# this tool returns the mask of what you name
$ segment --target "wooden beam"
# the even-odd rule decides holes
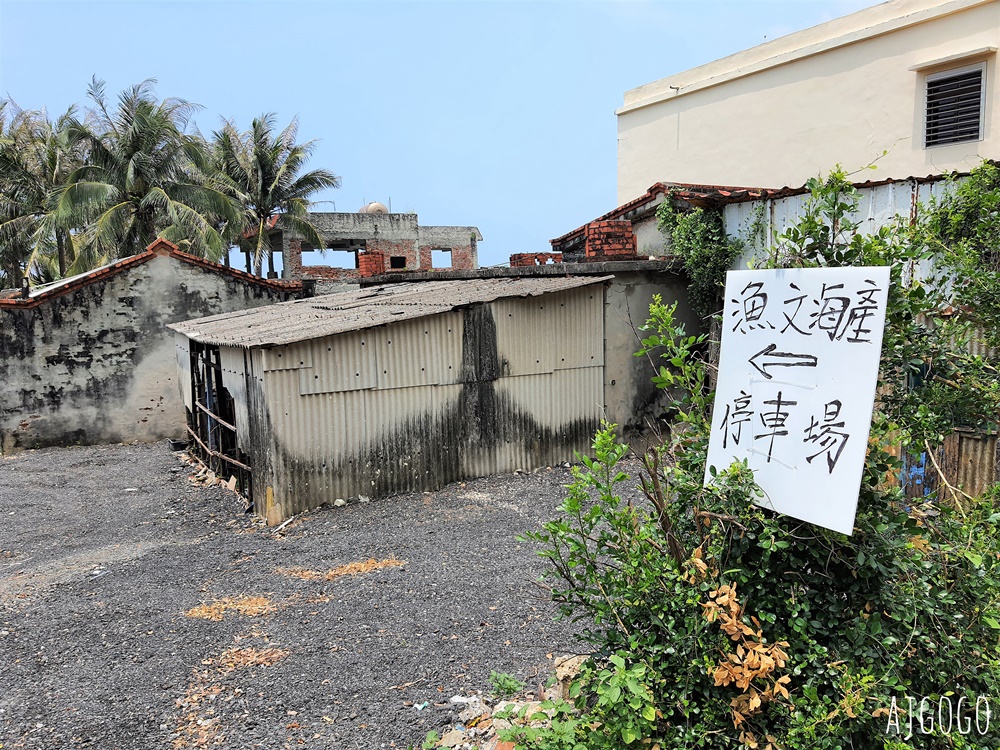
[[[236,431],[236,427],[223,420],[215,414],[209,410],[206,407],[196,400],[195,402],[195,406],[223,426],[235,433]]]
[[[206,445],[202,441],[196,433],[188,426],[187,431],[196,442],[209,454],[219,458],[229,463],[252,473],[251,467],[227,456],[217,451],[212,450]]]

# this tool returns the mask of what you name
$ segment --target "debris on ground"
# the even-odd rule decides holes
[[[456,713],[453,720],[440,732],[434,731],[422,746],[458,750],[513,750],[514,743],[502,741],[498,736],[498,731],[516,726],[548,727],[553,711],[545,708],[545,701],[563,700],[569,702],[569,682],[578,675],[580,666],[588,658],[585,654],[556,658],[556,673],[552,688],[547,689],[540,687],[537,695],[529,695],[493,701],[479,693],[466,696],[460,695],[453,696],[449,702]]]
[[[378,570],[395,567],[402,567],[406,561],[389,558],[381,560],[371,558],[366,561],[348,563],[324,572],[299,567],[293,568],[277,568],[276,573],[286,576],[311,581],[332,581],[347,575],[353,576],[372,572]]]

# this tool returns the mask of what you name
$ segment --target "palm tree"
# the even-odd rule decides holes
[[[21,110],[11,101],[0,103],[0,244],[3,248],[5,275],[17,285],[20,269],[55,278],[64,277],[74,257],[72,237],[68,227],[55,225],[49,218],[50,203],[53,195],[65,182],[69,174],[83,162],[81,150],[68,134],[67,126],[74,116],[72,107],[53,124],[44,111]],[[5,123],[4,112],[11,114],[9,123]]]
[[[227,248],[215,224],[219,219],[236,224],[242,220],[237,206],[204,175],[209,166],[205,142],[198,136],[185,133],[189,119],[197,107],[181,99],[169,98],[158,102],[153,94],[154,80],[149,79],[121,93],[116,108],[108,109],[103,82],[94,78],[87,92],[94,105],[84,122],[74,119],[68,124],[69,135],[87,149],[88,161],[68,177],[66,186],[57,194],[51,218],[58,225],[78,224],[85,227],[82,239],[96,260],[105,261],[138,253],[158,236],[184,241],[192,251],[218,260]]]
[[[315,148],[316,140],[296,145],[298,123],[296,118],[279,133],[275,133],[276,115],[267,113],[253,120],[248,131],[241,133],[232,121],[226,121],[222,129],[214,133],[214,156],[217,168],[232,195],[238,196],[243,204],[244,220],[240,246],[253,258],[254,274],[261,275],[265,247],[267,251],[269,272],[273,270],[273,254],[268,235],[270,219],[279,214],[282,224],[300,235],[316,247],[322,247],[322,241],[315,227],[309,220],[310,196],[323,189],[340,187],[340,178],[323,168],[299,174]]]

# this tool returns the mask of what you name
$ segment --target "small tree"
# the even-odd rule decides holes
[[[21,110],[11,101],[0,103],[0,245],[2,258],[0,265],[8,282],[0,281],[0,285],[19,286],[22,268],[54,278],[65,276],[74,256],[72,238],[68,227],[55,225],[48,220],[52,196],[64,183],[69,174],[82,163],[82,150],[65,129],[74,116],[72,108],[54,122],[50,121],[44,111]]]
[[[158,236],[185,241],[190,250],[215,260],[227,250],[214,221],[217,217],[237,225],[241,219],[237,206],[228,196],[207,182],[208,161],[204,140],[185,131],[196,106],[182,99],[170,98],[160,101],[155,98],[151,78],[121,93],[116,107],[110,106],[105,95],[103,82],[94,78],[87,92],[94,105],[84,120],[73,119],[65,127],[70,137],[86,149],[86,162],[72,173],[55,196],[50,218],[55,226],[83,226],[80,239],[92,265],[140,252]]]

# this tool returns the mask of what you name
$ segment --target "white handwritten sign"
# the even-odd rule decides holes
[[[871,421],[884,325],[889,267],[855,267],[728,272],[727,278],[719,373],[707,466],[723,470],[734,461],[746,459],[765,495],[759,504],[793,517],[851,535]],[[712,478],[706,470],[706,485]]]

